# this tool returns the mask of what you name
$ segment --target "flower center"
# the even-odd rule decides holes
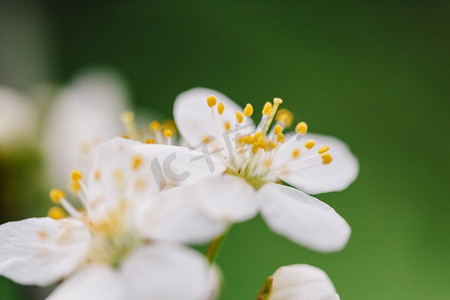
[[[306,134],[308,127],[305,122],[299,122],[295,128],[295,132],[285,144],[285,136],[282,132],[293,124],[293,115],[288,109],[278,109],[284,100],[278,98],[274,98],[273,102],[266,102],[262,110],[262,114],[261,121],[255,129],[250,119],[253,114],[253,105],[247,104],[242,112],[239,111],[235,113],[236,121],[233,127],[229,121],[222,122],[221,117],[226,108],[222,102],[217,103],[216,96],[209,96],[206,101],[211,110],[213,118],[219,132],[225,137],[230,137],[230,141],[224,141],[225,147],[227,151],[222,151],[221,153],[228,167],[226,173],[241,177],[243,178],[257,190],[268,181],[274,182],[277,180],[273,172],[273,162],[275,158],[279,153],[282,146],[293,142],[298,142],[302,136]],[[294,149],[292,153],[292,159],[296,159],[301,153],[298,149]],[[211,142],[209,139],[205,139],[205,143]]]
[[[87,258],[90,263],[99,264],[106,264],[114,267],[118,267],[121,261],[134,249],[145,242],[139,236],[137,232],[134,228],[132,208],[125,198],[119,198],[111,205],[106,207],[106,212],[102,213],[101,217],[93,218],[90,214],[102,205],[105,205],[100,198],[96,199],[88,199],[86,187],[82,180],[83,176],[80,171],[74,170],[71,175],[71,181],[70,186],[71,190],[78,198],[81,205],[81,209],[77,209],[67,200],[64,192],[54,188],[50,192],[50,199],[56,204],[61,205],[50,208],[47,216],[57,219],[65,218],[68,214],[72,217],[78,219],[83,222],[90,231],[92,236],[91,245]],[[94,180],[100,180],[102,173],[98,170],[94,172]],[[134,158],[132,166],[137,168],[140,162]],[[119,182],[122,176],[120,174],[113,174]],[[116,185],[121,186],[120,182]]]

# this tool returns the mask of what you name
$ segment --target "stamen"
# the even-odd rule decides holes
[[[289,110],[285,109],[280,109],[276,115],[276,120],[281,123],[286,127],[290,127],[292,125],[293,121],[293,115]]]
[[[276,125],[274,129],[274,134],[277,135],[280,133],[282,133],[283,128],[279,125]]]
[[[151,139],[148,139],[144,142],[147,144],[155,144],[155,140],[150,138]]]
[[[97,168],[94,172],[94,179],[96,180],[100,180],[101,176],[101,171],[98,169]]]
[[[162,129],[164,130],[168,129],[172,131],[172,133],[176,133],[177,131],[176,125],[174,121],[172,120],[165,120],[163,124],[162,125]]]
[[[225,131],[229,131],[231,129],[231,125],[229,121],[225,121],[224,124]]]
[[[304,122],[299,122],[296,127],[295,130],[297,132],[303,135],[307,133],[308,128],[307,124]]]
[[[326,152],[330,149],[329,146],[325,146],[321,147],[318,151],[319,154],[322,154]]]
[[[220,116],[221,115],[222,115],[224,111],[225,107],[223,103],[221,102],[219,102],[217,106],[217,110]]]
[[[304,146],[308,149],[310,150],[311,149],[315,146],[316,142],[313,140],[307,140],[309,141],[305,142]]]
[[[132,166],[135,171],[141,166],[143,160],[142,156],[137,155],[133,157]]]
[[[263,114],[269,116],[272,110],[272,103],[268,102],[266,102],[263,108],[262,113]]]
[[[242,113],[238,111],[237,113],[236,111],[236,119],[239,124],[243,122],[243,117]]]
[[[332,158],[330,154],[328,153],[326,153],[321,156],[322,160],[323,165],[324,164],[328,164],[332,162]]]
[[[130,111],[126,111],[122,113],[121,118],[126,130],[128,136],[133,139],[138,140],[139,140],[139,136],[138,131],[136,126],[134,117],[134,113]]]
[[[292,157],[295,158],[299,157],[300,153],[300,150],[297,148],[295,148],[292,152]]]
[[[283,133],[279,133],[277,136],[276,141],[277,139],[277,143],[278,142],[284,143],[285,139],[285,137]]]
[[[282,99],[278,98],[274,98],[274,103],[272,108],[268,119],[266,123],[262,132],[264,133],[262,134],[266,134],[269,128],[274,117],[279,106],[283,101]]]
[[[148,128],[149,126],[149,130],[155,132],[159,130],[161,126],[160,122],[156,121],[152,121],[149,125]]]
[[[169,138],[172,137],[173,133],[172,130],[168,129],[165,129],[163,133],[165,137]]]
[[[78,181],[82,179],[83,179],[83,175],[82,175],[81,171],[80,171],[76,169],[72,171],[71,175],[71,179],[74,181]]]
[[[63,209],[60,207],[58,207],[54,206],[56,207],[51,207],[48,211],[47,215],[52,218],[56,220],[59,220],[65,218],[67,215]]]
[[[252,116],[253,112],[253,108],[252,105],[248,103],[244,109],[244,114],[247,118],[248,117]]]
[[[213,107],[215,106],[217,102],[217,98],[213,95],[212,95],[208,97],[207,98],[207,103],[209,107]]]
[[[59,204],[61,200],[61,199],[65,198],[65,193],[62,191],[58,189],[51,189],[49,193],[49,196],[52,202],[56,204]]]

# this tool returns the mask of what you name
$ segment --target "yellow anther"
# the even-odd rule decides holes
[[[152,121],[149,125],[149,130],[152,131],[158,131],[160,129],[161,125],[159,121]]]
[[[299,157],[300,153],[300,150],[297,148],[295,148],[292,152],[292,157],[295,158]]]
[[[321,147],[318,151],[319,154],[322,154],[327,152],[330,148],[327,146],[323,146],[325,147]]]
[[[304,122],[299,122],[296,127],[295,130],[297,132],[303,135],[307,133],[308,128],[307,124]]]
[[[121,118],[126,130],[127,135],[132,139],[139,140],[139,134],[135,124],[134,113],[130,111],[126,111],[121,114]]]
[[[126,111],[121,114],[121,118],[122,122],[126,124],[134,122],[134,113],[131,111]]]
[[[59,220],[65,218],[67,215],[64,210],[60,207],[51,207],[48,211],[47,215],[52,218],[56,220]]]
[[[72,181],[77,182],[83,178],[83,176],[81,172],[81,171],[75,169],[75,170],[72,171],[71,176]]]
[[[62,191],[58,189],[51,189],[49,193],[49,196],[52,202],[56,204],[59,204],[61,200],[61,199],[65,198],[65,193]]]
[[[142,156],[136,155],[133,158],[132,163],[132,167],[135,171],[136,170],[141,166],[143,160]]]
[[[279,133],[277,136],[276,140],[278,140],[276,141],[280,143],[284,143],[285,137],[283,133]]]
[[[280,109],[276,115],[276,120],[281,123],[283,123],[285,127],[289,127],[292,125],[293,121],[293,115],[289,110],[285,109]]]
[[[274,141],[269,141],[267,144],[268,147],[271,151],[271,149],[275,149],[277,147],[276,143],[272,142]]]
[[[94,179],[96,180],[100,180],[101,176],[101,171],[98,169],[97,168],[94,172]]]
[[[258,152],[260,148],[257,146],[253,145],[252,149],[252,153],[255,154]]]
[[[172,132],[176,132],[177,130],[175,122],[172,120],[165,120],[162,125],[162,129],[164,130],[168,129],[172,131]]]
[[[253,107],[252,105],[248,103],[244,109],[244,115],[248,117],[252,116],[253,112]]]
[[[332,158],[330,154],[328,153],[324,153],[324,155],[323,153],[321,157],[322,159],[322,163],[325,164],[329,164],[332,160]]]
[[[268,116],[268,114],[269,116],[272,110],[272,103],[268,102],[266,102],[263,108],[262,113],[263,114]]]
[[[281,126],[280,125],[276,125],[274,129],[274,134],[277,135],[280,133],[282,133],[282,129],[283,130]]]
[[[71,191],[76,193],[77,192],[81,190],[81,186],[80,181],[71,181],[70,185],[69,183],[69,189],[70,187]]]
[[[263,135],[261,131],[259,131],[254,134],[254,138],[261,138]]]
[[[129,136],[125,134],[121,135],[121,137],[125,139],[129,139]]]
[[[212,142],[212,140],[210,136],[205,136],[202,138],[202,142],[205,144],[209,144],[208,143]]]
[[[172,137],[173,133],[172,130],[168,129],[166,129],[166,131],[165,129],[163,133],[164,135],[164,136],[169,138]]]
[[[236,111],[236,119],[238,123],[242,123],[243,121],[243,117],[242,113],[238,111],[237,113]]]
[[[217,110],[220,115],[222,115],[224,111],[225,107],[223,103],[221,102],[219,102],[217,106]]]
[[[217,98],[213,95],[212,95],[208,97],[207,98],[207,103],[209,107],[211,107],[215,106],[217,102]]]
[[[307,140],[309,141],[305,142],[304,146],[308,149],[312,149],[315,145],[317,143],[313,140]]]
[[[225,121],[224,123],[224,127],[226,131],[229,131],[231,129],[231,125],[229,121]]]
[[[148,139],[144,142],[147,144],[155,144],[155,140],[150,138],[151,139]]]

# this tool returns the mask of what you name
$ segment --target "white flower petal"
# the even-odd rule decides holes
[[[196,185],[196,189],[192,195],[199,201],[206,213],[218,220],[226,222],[241,222],[252,218],[257,214],[259,207],[256,192],[252,186],[243,179],[232,175],[220,175],[206,179],[199,184]]]
[[[48,285],[60,279],[73,271],[82,260],[86,257],[90,242],[90,234],[86,227],[78,220],[72,219],[54,220],[50,218],[31,218],[20,221],[6,223],[0,226],[0,274],[5,276],[18,283],[43,286]]]
[[[138,223],[141,233],[151,239],[194,244],[210,241],[225,230],[227,223],[216,220],[207,215],[201,208],[190,185],[186,185],[172,189],[163,193],[159,196],[150,200],[139,209]]]
[[[129,203],[128,207],[134,210],[138,202],[158,192],[158,188],[154,185],[149,184],[148,171],[144,167],[137,170],[133,170],[133,158],[135,154],[132,149],[143,144],[139,142],[122,138],[115,138],[107,142],[100,144],[95,150],[91,173],[89,174],[88,185],[88,197],[89,203],[88,208],[90,217],[94,220],[99,220],[112,209],[119,205],[119,201],[124,199]],[[141,181],[140,186],[136,186],[138,178]]]
[[[308,134],[304,136],[299,144],[303,146],[304,142],[311,139],[316,140],[316,147],[310,150],[316,153],[321,146],[330,146],[329,152],[333,158],[332,162],[326,165],[320,163],[307,169],[297,171],[280,172],[276,175],[282,180],[309,194],[315,194],[334,191],[339,191],[348,187],[357,177],[359,170],[359,163],[346,144],[336,138],[324,135],[314,134]],[[286,149],[280,149],[278,160],[285,160],[287,155],[291,155],[293,148],[299,146],[292,142]],[[291,169],[292,164],[288,164],[288,169]],[[303,147],[301,151],[305,152],[307,150]],[[274,161],[274,165],[279,163]]]
[[[121,272],[126,278],[129,284],[130,299],[137,300],[160,299],[206,300],[211,289],[209,277],[209,267],[205,259],[198,253],[190,249],[178,245],[153,243],[135,251],[127,257],[120,267]]]
[[[5,148],[9,149],[31,144],[36,141],[36,133],[38,117],[37,108],[33,104],[33,102],[15,91],[7,87],[0,86],[0,148]]]
[[[155,183],[163,180],[163,185],[159,184],[161,189],[170,186],[175,186],[183,184],[195,183],[207,177],[225,172],[226,167],[224,163],[206,154],[189,148],[177,146],[154,144],[143,144],[134,150],[145,158],[147,170],[151,171],[151,175],[155,178]]]
[[[78,77],[58,94],[45,119],[43,141],[46,168],[49,179],[53,184],[60,186],[66,185],[70,171],[76,167],[84,173],[88,173],[92,158],[92,151],[98,144],[121,134],[124,130],[120,120],[120,113],[126,109],[126,101],[127,97],[125,88],[120,79],[110,73],[98,71],[92,71]]]
[[[261,202],[261,213],[268,226],[274,231],[286,237],[299,244],[318,251],[325,252],[336,251],[342,249],[346,244],[350,235],[350,228],[346,221],[331,208],[326,204],[315,198],[293,188],[273,183],[266,183],[258,192],[258,197]]]
[[[117,271],[107,266],[95,265],[82,269],[69,278],[56,288],[54,292],[46,299],[48,300],[119,300],[130,299],[127,284],[124,277]]]
[[[312,300],[339,299],[334,286],[325,272],[318,268],[304,264],[300,264],[298,265],[294,265],[284,266],[278,269],[272,276],[273,282],[271,295],[268,299],[272,300]]]
[[[176,98],[174,106],[174,117],[177,127],[184,139],[193,147],[203,142],[206,137],[214,137],[219,143],[221,150],[227,151],[229,143],[234,143],[234,136],[236,132],[234,129],[228,132],[225,132],[224,123],[229,121],[233,129],[236,124],[235,112],[239,111],[241,112],[244,110],[223,94],[215,90],[204,88],[194,88],[182,93]],[[218,103],[222,102],[226,108],[220,117],[217,112],[217,106],[213,107],[214,113],[216,116],[216,121],[212,118],[211,108],[207,105],[206,98],[212,95],[216,95]],[[255,127],[251,118],[246,118],[241,127],[240,134],[252,131]]]

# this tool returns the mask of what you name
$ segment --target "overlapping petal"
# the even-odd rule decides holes
[[[336,138],[330,136],[315,134],[307,134],[297,143],[290,143],[287,147],[280,149],[280,154],[275,158],[279,161],[274,161],[274,165],[278,165],[287,160],[286,157],[291,155],[292,151],[295,147],[300,147],[302,152],[306,152],[306,148],[303,147],[304,142],[311,139],[316,140],[316,149],[309,150],[316,154],[318,147],[328,145],[330,148],[329,152],[333,158],[332,162],[325,165],[320,163],[308,168],[296,171],[296,166],[292,163],[287,164],[287,171],[278,172],[277,176],[284,181],[309,194],[315,194],[334,191],[339,191],[348,187],[357,177],[359,170],[359,163],[346,144]],[[292,161],[291,157],[288,158]]]
[[[231,175],[220,175],[205,179],[202,183],[197,185],[192,190],[192,196],[196,198],[207,214],[218,220],[231,223],[245,221],[254,217],[257,213],[259,208],[259,204],[256,198],[256,190],[242,178]]]
[[[90,240],[90,234],[86,227],[80,222],[74,219],[55,220],[47,217],[45,218],[32,218],[19,221],[6,223],[0,226],[0,274],[22,284],[45,286],[54,282],[69,274],[76,268],[79,263],[85,259],[89,248]]]
[[[190,186],[183,186],[171,189],[150,200],[140,208],[139,212],[138,221],[139,229],[143,235],[155,240],[178,242],[192,244],[203,243],[211,240],[225,230],[227,223],[215,219],[204,212],[198,203],[195,195],[195,191],[190,190]]]
[[[267,183],[258,191],[258,197],[261,204],[261,213],[268,226],[274,231],[284,236],[297,243],[317,251],[326,252],[336,251],[342,249],[346,244],[349,238],[351,230],[345,220],[330,207],[326,204],[315,198],[293,188],[272,183]]]
[[[206,299],[210,291],[209,267],[206,261],[201,255],[194,251],[185,247],[176,245],[159,243],[151,243],[150,245],[142,247],[131,254],[123,263],[120,268],[120,271],[126,279],[129,286],[129,294],[128,299],[138,300],[155,299],[176,299],[193,300]]]
[[[96,265],[84,268],[69,278],[56,288],[54,292],[46,300],[118,300],[131,299],[129,296],[129,289],[123,276],[117,271],[108,266]]]
[[[177,127],[185,140],[193,147],[203,142],[205,138],[210,137],[211,140],[218,140],[221,150],[227,151],[228,143],[233,142],[235,131],[225,132],[224,123],[229,122],[233,127],[236,123],[235,113],[238,111],[242,112],[243,109],[223,94],[215,90],[204,88],[194,88],[182,93],[176,98],[174,106],[174,117]],[[214,118],[210,108],[206,102],[207,96],[216,95],[218,102],[224,103],[225,109],[222,115],[219,117],[215,110],[216,118]],[[246,118],[239,131],[240,134],[243,134],[254,129],[254,124],[251,118]]]

